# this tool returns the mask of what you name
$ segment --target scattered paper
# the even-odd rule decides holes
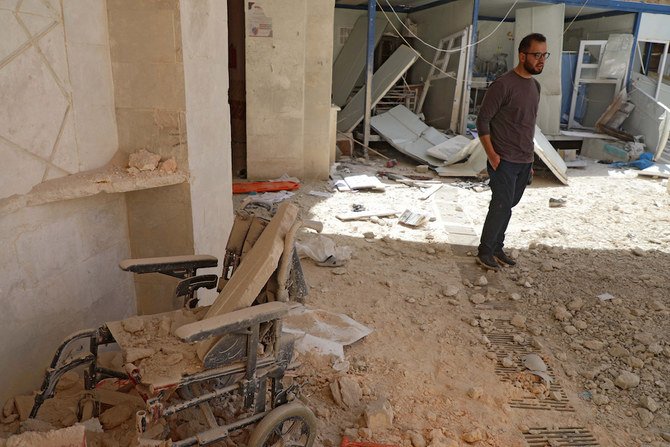
[[[615,298],[614,296],[608,293],[604,293],[597,296],[601,301],[607,301],[612,299]]]
[[[415,227],[419,226],[427,220],[427,215],[419,213],[415,213],[408,209],[402,213],[399,219],[400,223],[410,226]]]

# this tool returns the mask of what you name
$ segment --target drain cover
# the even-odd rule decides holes
[[[563,428],[550,429],[546,428],[532,428],[522,434],[530,447],[577,447],[600,446],[594,436],[586,429],[582,427],[567,427]]]

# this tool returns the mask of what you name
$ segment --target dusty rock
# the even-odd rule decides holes
[[[513,359],[509,357],[506,357],[501,360],[501,362],[502,366],[508,368],[512,367],[516,364],[515,363]]]
[[[554,316],[557,320],[561,321],[565,321],[571,318],[572,314],[568,312],[566,308],[562,306],[557,306],[554,310]]]
[[[433,429],[430,433],[430,437],[431,443],[430,441],[429,447],[459,447],[458,442],[450,438],[446,437],[442,431],[438,429]]]
[[[575,320],[573,325],[578,329],[580,330],[584,330],[588,328],[588,323],[582,320]]]
[[[15,405],[21,421],[27,420],[34,404],[34,397],[31,395],[19,395],[14,397]]]
[[[633,356],[629,356],[624,360],[626,364],[628,364],[630,367],[638,369],[643,367],[645,362],[641,359],[637,357]]]
[[[600,406],[608,404],[610,401],[609,397],[605,395],[601,394],[594,394],[592,398],[592,401],[595,405]]]
[[[627,349],[619,345],[613,345],[609,350],[609,354],[614,357],[626,357],[630,355],[630,351]]]
[[[369,404],[365,410],[364,416],[367,427],[374,431],[379,431],[393,427],[392,426],[394,416],[392,407],[389,401],[384,398],[379,398],[379,399]]]
[[[363,233],[363,237],[367,239],[374,239],[375,237],[375,233],[371,231],[367,231]]]
[[[652,343],[647,347],[647,351],[655,355],[659,355],[663,352],[663,348],[659,343],[655,342],[653,343]]]
[[[452,285],[448,285],[444,287],[443,287],[441,291],[441,294],[446,297],[453,297],[457,295],[461,289],[457,286]]]
[[[515,314],[510,321],[511,325],[520,329],[522,329],[526,327],[526,317],[522,315],[518,314]]]
[[[426,442],[424,438],[420,433],[413,431],[409,433],[410,440],[412,444],[413,447],[426,447]]]
[[[3,417],[8,417],[13,414],[15,414],[15,406],[14,399],[13,397],[8,399],[5,403],[3,407],[2,413]]]
[[[473,430],[463,433],[461,437],[462,440],[470,444],[485,440],[486,438],[486,433],[481,429],[478,428]]]
[[[484,286],[488,285],[488,280],[485,275],[483,275],[479,277],[475,283],[475,285],[480,286]]]
[[[576,311],[580,310],[583,307],[584,303],[582,299],[580,298],[575,298],[569,303],[568,303],[567,307],[569,310]]]
[[[112,429],[122,424],[131,417],[133,413],[133,409],[129,406],[125,405],[117,405],[105,411],[100,415],[99,419],[101,424],[105,430]]]
[[[487,300],[485,296],[481,294],[477,293],[471,295],[469,299],[474,304],[482,304],[486,302]]]
[[[649,396],[643,396],[640,400],[640,405],[651,412],[654,413],[659,409],[659,406],[653,398]]]
[[[564,328],[564,332],[565,332],[570,335],[574,335],[578,333],[578,329],[575,326],[571,325],[566,325]]]
[[[646,346],[648,346],[654,342],[654,338],[652,334],[644,332],[642,332],[634,335],[634,339],[638,341]]]
[[[481,387],[473,387],[469,389],[468,388],[467,394],[470,398],[474,399],[478,399],[482,397],[484,392],[483,388]]]
[[[648,427],[651,423],[653,421],[654,417],[653,413],[646,409],[647,408],[643,408],[639,407],[641,408],[637,408],[637,413],[640,420],[640,425],[644,428]]]
[[[19,431],[22,433],[31,432],[48,432],[54,430],[56,427],[49,423],[38,419],[28,419],[20,423],[20,427]]]
[[[152,356],[156,351],[152,348],[128,348],[126,351],[126,355],[125,359],[126,363],[132,363],[138,360]]]
[[[614,381],[616,386],[622,389],[628,389],[633,388],[638,386],[640,382],[640,377],[634,373],[628,372],[622,372]]]
[[[670,442],[670,431],[666,432],[663,432],[660,434],[662,438],[666,441]]]
[[[605,345],[604,342],[597,340],[586,340],[583,344],[583,346],[590,350],[597,351],[601,350]]]
[[[176,172],[177,168],[177,164],[175,158],[171,157],[161,162],[160,163],[158,167],[159,171],[167,173],[172,173]]]
[[[161,156],[153,153],[143,149],[134,153],[130,154],[129,159],[129,168],[135,168],[141,171],[152,171],[156,169],[160,161]]]
[[[338,380],[339,388],[343,404],[347,407],[352,408],[358,405],[362,397],[362,391],[359,383],[355,380],[347,376],[343,376]]]
[[[346,268],[342,267],[336,267],[331,270],[331,273],[334,275],[343,275],[347,273],[347,272]]]
[[[122,321],[122,325],[124,330],[130,333],[135,333],[140,331],[144,329],[144,322],[141,318],[133,317],[135,318],[130,318]]]
[[[59,391],[66,390],[71,388],[81,381],[81,377],[74,371],[69,371],[63,375],[56,386],[56,390]]]
[[[415,167],[415,171],[418,173],[428,173],[429,169],[429,166],[427,165],[418,165]]]

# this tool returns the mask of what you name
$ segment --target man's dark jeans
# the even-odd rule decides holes
[[[489,184],[492,192],[492,196],[487,216],[483,228],[479,248],[479,255],[492,255],[503,251],[505,233],[512,214],[512,208],[520,201],[530,177],[532,163],[515,163],[501,160],[496,171],[487,161],[487,169],[490,180]]]

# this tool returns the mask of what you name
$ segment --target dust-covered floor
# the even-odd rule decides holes
[[[307,305],[344,313],[375,330],[372,334],[345,349],[345,363],[318,356],[301,356],[297,379],[302,385],[301,396],[318,417],[317,445],[339,446],[342,437],[401,446],[618,446],[670,446],[670,297],[667,290],[670,283],[670,198],[664,181],[608,171],[608,166],[591,163],[585,170],[569,170],[570,186],[561,185],[547,173],[538,175],[515,210],[508,232],[507,247],[519,262],[516,267],[485,273],[474,262],[476,238],[485,216],[491,192],[463,188],[451,179],[425,201],[419,188],[387,180],[385,192],[333,192],[330,197],[310,195],[311,191],[329,192],[328,182],[305,182],[290,200],[300,206],[303,218],[323,221],[323,235],[352,250],[352,258],[342,267],[320,267],[307,258],[302,264],[311,289]],[[369,210],[392,209],[426,214],[426,222],[417,229],[401,225],[395,217],[342,222],[335,215],[352,211],[355,204]],[[341,163],[339,173],[375,173],[381,170],[404,174],[416,174],[408,164],[386,169],[380,161]],[[521,362],[528,353],[538,353],[548,367],[551,384],[526,371]],[[117,434],[106,445],[127,445],[131,436]],[[306,243],[318,236],[311,230],[300,231],[298,239]],[[563,207],[549,207],[549,198],[566,199]],[[9,408],[4,416],[17,425]],[[119,427],[133,430],[131,419]]]

